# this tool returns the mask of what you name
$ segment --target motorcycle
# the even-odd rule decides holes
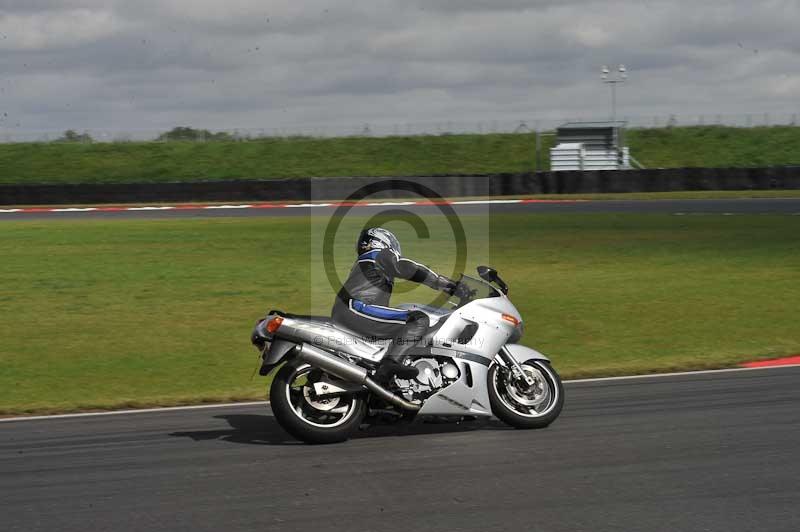
[[[262,364],[259,374],[266,376],[279,367],[270,388],[270,404],[276,420],[291,436],[308,443],[331,443],[344,441],[367,420],[404,420],[431,417],[455,420],[495,417],[517,429],[545,428],[559,416],[564,402],[564,390],[559,376],[545,355],[517,343],[524,332],[522,318],[508,297],[508,287],[493,268],[479,266],[479,279],[461,275],[447,309],[424,305],[400,305],[405,309],[421,311],[429,317],[431,327],[410,352],[405,363],[418,368],[418,376],[411,379],[392,378],[388,385],[378,384],[372,377],[388,348],[387,340],[368,339],[335,324],[327,317],[296,315],[274,310],[256,324],[250,340],[261,352]]]

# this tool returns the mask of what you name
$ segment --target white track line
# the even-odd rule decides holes
[[[563,382],[572,384],[598,382],[611,381],[619,381],[639,379],[647,379],[669,377],[677,377],[699,375],[736,372],[742,372],[786,368],[799,367],[800,364],[783,365],[748,368],[732,368],[712,370],[703,370],[684,372],[677,372],[637,375],[580,379],[570,380],[566,380]]]
[[[506,200],[476,200],[454,201],[449,203],[456,205],[471,205],[494,204],[511,204],[520,203],[524,200],[520,199],[510,199]]]
[[[0,424],[19,421],[28,421],[106,416],[191,410],[212,409],[219,408],[267,405],[269,401],[252,401],[250,402],[242,402],[153,408],[81,413],[33,416],[0,418]],[[759,371],[800,367],[800,363],[796,365],[786,365],[751,368],[735,368],[712,370],[707,370],[624,376],[565,380],[563,384],[574,384],[613,381],[622,381],[644,379],[651,379],[667,377],[678,377],[735,372]]]
[[[27,207],[0,209],[0,213],[53,213],[66,212],[75,213],[97,211],[155,211],[178,210],[217,210],[240,209],[258,209],[265,208],[264,205],[244,204],[205,205],[201,204],[177,204],[175,205],[139,206],[106,208],[92,207],[61,207],[57,208]],[[435,204],[454,205],[483,205],[500,204],[539,203],[540,199],[532,201],[520,199],[488,199],[480,200],[443,201]],[[351,206],[358,207],[406,206],[415,205],[428,206],[432,203],[425,201],[387,201],[385,202],[364,202]],[[277,203],[269,205],[275,208],[308,208],[335,207],[342,204],[335,202],[311,202],[307,203]],[[573,203],[580,200],[541,200],[544,203]]]

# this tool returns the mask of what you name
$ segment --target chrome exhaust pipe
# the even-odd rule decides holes
[[[344,360],[329,354],[319,348],[306,344],[299,344],[296,348],[299,359],[319,368],[332,375],[347,381],[351,381],[363,385],[367,378],[367,370]]]
[[[306,344],[299,344],[295,349],[299,359],[321,369],[330,374],[346,381],[350,381],[364,386],[369,390],[386,401],[406,410],[419,411],[421,406],[410,402],[386,389],[368,377],[368,371],[361,367],[334,356],[316,347]]]
[[[410,402],[384,388],[374,381],[367,377],[364,384],[368,389],[386,401],[406,410],[413,411],[419,411],[421,406]]]

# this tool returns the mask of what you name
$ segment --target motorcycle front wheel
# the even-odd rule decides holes
[[[490,402],[493,414],[502,421],[516,428],[523,429],[545,428],[556,419],[562,410],[564,399],[563,385],[556,371],[545,361],[531,359],[521,364],[522,370],[535,382],[529,387],[525,381],[516,381],[508,369],[498,364],[493,364],[488,373],[488,388]]]
[[[347,440],[362,422],[367,410],[365,400],[357,394],[325,397],[319,397],[314,394],[313,384],[309,379],[313,367],[305,363],[291,362],[284,365],[277,373],[270,388],[270,405],[277,421],[290,435],[306,443],[317,444],[337,443]]]

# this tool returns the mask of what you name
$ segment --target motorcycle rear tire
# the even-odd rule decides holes
[[[303,420],[295,410],[289,399],[289,395],[287,391],[300,367],[306,365],[295,360],[286,364],[277,372],[270,388],[270,406],[277,421],[284,430],[297,439],[310,444],[328,444],[346,441],[359,427],[367,412],[367,405],[363,397],[354,396],[353,412],[349,414],[346,421],[338,425],[330,427],[317,426]]]

